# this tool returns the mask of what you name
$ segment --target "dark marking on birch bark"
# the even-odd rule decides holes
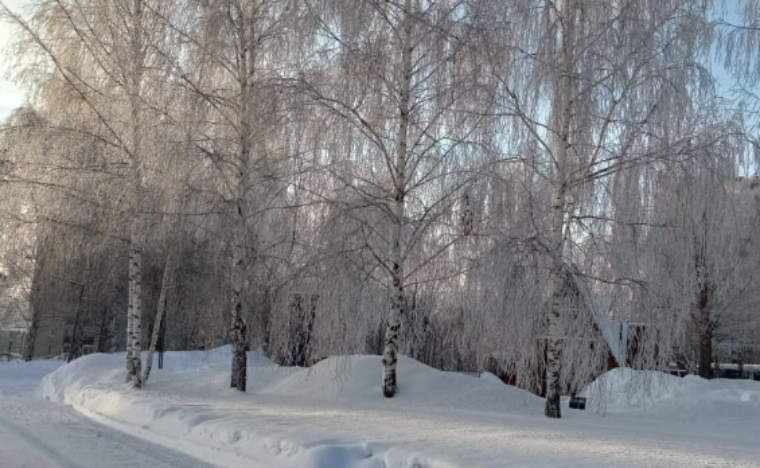
[[[242,392],[246,392],[247,375],[247,357],[246,353],[247,343],[247,327],[241,315],[240,304],[237,304],[237,315],[232,323],[231,335],[233,356],[232,359],[231,382],[230,386]]]

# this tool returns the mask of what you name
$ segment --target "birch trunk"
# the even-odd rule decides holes
[[[561,334],[561,324],[562,290],[563,274],[562,265],[557,261],[550,271],[549,283],[549,304],[547,349],[546,380],[546,390],[545,415],[550,418],[561,418],[561,359],[562,343],[560,338]]]
[[[249,21],[242,5],[236,3],[237,20],[235,26],[238,40],[237,75],[240,97],[237,119],[240,149],[235,166],[234,220],[233,225],[231,280],[232,285],[231,298],[230,335],[232,346],[231,387],[242,392],[246,392],[247,382],[246,368],[247,364],[247,328],[243,316],[242,294],[246,269],[246,259],[245,238],[247,233],[246,222],[246,198],[248,194],[247,185],[252,142],[251,103],[251,84],[254,73],[253,43]]]
[[[141,328],[142,308],[141,302],[142,296],[141,277],[142,263],[141,252],[139,248],[133,245],[130,254],[130,286],[128,328],[127,382],[136,388],[141,388],[141,355],[142,347],[141,338],[142,332]]]
[[[392,285],[390,295],[390,321],[386,329],[383,356],[383,378],[382,387],[383,395],[387,398],[393,397],[397,391],[397,357],[401,322],[405,310],[404,277],[404,261],[401,245],[402,229],[405,213],[406,173],[411,83],[412,75],[412,0],[405,0],[404,9],[404,20],[402,36],[402,80],[400,88],[399,115],[400,119],[393,177],[392,231],[390,260]]]
[[[560,418],[561,375],[562,297],[564,271],[564,250],[566,230],[568,175],[568,158],[571,145],[570,136],[573,115],[574,69],[574,48],[577,7],[576,0],[567,0],[561,13],[561,68],[554,93],[553,112],[557,123],[555,155],[556,173],[553,196],[550,240],[552,260],[552,266],[549,277],[548,306],[547,371],[547,392],[545,406],[545,415],[550,418]]]
[[[242,314],[242,293],[244,274],[244,247],[245,225],[242,203],[239,199],[236,208],[236,224],[233,237],[232,260],[232,286],[230,334],[232,346],[231,388],[246,392],[246,375],[247,359],[246,355],[247,335],[247,329]]]
[[[128,298],[127,315],[126,355],[126,367],[127,371],[126,376],[126,383],[130,383],[132,380],[133,370],[132,371],[134,352],[134,322],[133,324],[135,298],[134,289],[135,280],[134,279],[135,271],[133,254],[134,256],[134,250],[130,246],[129,257]]]
[[[141,233],[141,198],[142,184],[141,171],[142,155],[141,88],[144,68],[143,35],[143,0],[133,0],[131,12],[129,35],[129,58],[127,84],[127,90],[129,94],[130,118],[130,147],[132,164],[131,171],[133,185],[132,214],[132,222],[130,240],[130,271],[127,358],[127,382],[136,388],[141,388],[141,357],[142,345],[141,340],[142,298],[141,275],[142,270]]]
[[[144,371],[143,383],[147,382],[153,365],[153,356],[157,346],[161,332],[166,307],[168,291],[170,290],[169,283],[171,279],[171,272],[172,268],[171,255],[168,255],[162,279],[161,288],[158,301],[156,316],[154,321],[151,339],[147,356],[145,372]]]

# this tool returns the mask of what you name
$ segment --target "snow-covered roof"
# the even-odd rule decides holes
[[[591,314],[612,354],[620,367],[625,367],[626,361],[626,353],[628,337],[628,328],[627,323],[619,319],[614,319],[603,313],[599,307],[597,302],[591,293],[585,279],[574,266],[570,267],[568,273],[573,275],[573,280],[583,301],[586,306],[586,310]]]

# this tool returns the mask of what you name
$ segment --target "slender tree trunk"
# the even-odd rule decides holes
[[[67,363],[71,362],[76,356],[75,355],[78,345],[79,324],[82,306],[83,295],[84,291],[84,285],[80,285],[79,284],[80,288],[74,325],[69,345],[69,351],[67,357]]]
[[[240,148],[235,167],[236,174],[233,197],[234,203],[234,215],[232,239],[232,250],[231,281],[232,285],[231,298],[230,335],[232,346],[231,387],[245,393],[247,386],[246,369],[247,365],[248,331],[243,315],[243,289],[247,263],[246,241],[247,229],[246,217],[250,162],[253,142],[252,105],[253,92],[252,85],[255,72],[255,40],[253,36],[253,22],[249,17],[246,5],[235,3],[233,9],[237,18],[233,20],[237,38],[237,82],[239,89],[240,99],[237,111],[237,128]]]
[[[242,309],[242,292],[244,272],[244,222],[241,203],[237,205],[238,220],[234,235],[232,261],[232,289],[230,334],[232,349],[231,387],[242,392],[246,392],[247,377],[246,373],[247,363],[246,351],[247,345],[247,327],[243,318]]]
[[[696,322],[699,336],[698,351],[698,375],[703,378],[710,380],[713,376],[712,361],[713,363],[713,328],[710,311],[710,292],[709,285],[705,282],[700,286],[697,300],[698,312],[698,316]]]
[[[134,252],[132,247],[130,247],[129,254],[128,300],[127,313],[126,356],[126,367],[127,371],[126,376],[126,383],[132,383],[134,348],[134,322],[133,324],[134,312],[133,310],[135,301],[134,286],[135,282],[134,277],[135,272],[133,256]]]
[[[545,406],[545,415],[550,418],[561,418],[560,402],[561,390],[561,352],[562,296],[564,277],[564,250],[566,230],[568,175],[568,158],[571,145],[570,137],[573,112],[574,74],[574,48],[577,7],[576,0],[567,0],[562,11],[561,69],[554,93],[553,112],[557,130],[555,151],[556,169],[552,209],[551,242],[552,267],[549,278],[548,299],[547,380],[547,392]]]
[[[400,88],[399,113],[400,118],[393,178],[392,230],[390,260],[391,265],[390,318],[385,334],[383,357],[383,378],[382,387],[383,395],[387,398],[393,397],[397,391],[397,357],[399,342],[399,334],[405,307],[403,252],[401,246],[402,230],[405,212],[406,178],[407,153],[409,120],[413,46],[412,41],[412,0],[405,0],[404,9],[404,20],[402,36],[402,79]]]
[[[140,388],[142,373],[141,367],[142,335],[141,323],[142,315],[142,291],[141,278],[142,270],[141,231],[142,227],[141,218],[142,180],[141,176],[142,150],[141,90],[144,68],[143,31],[143,0],[133,0],[131,8],[131,18],[129,30],[130,60],[128,67],[127,90],[129,94],[131,143],[132,173],[133,190],[132,221],[130,243],[130,291],[128,327],[127,362],[127,382],[136,388]]]
[[[243,316],[243,305],[242,300],[245,271],[245,242],[246,226],[244,212],[244,200],[245,192],[242,179],[244,175],[241,171],[238,187],[238,198],[235,204],[235,225],[233,229],[232,264],[232,279],[230,329],[230,336],[232,347],[231,387],[242,392],[246,392],[247,380],[246,370],[247,364],[247,358],[246,354],[248,337],[247,328]]]
[[[128,331],[127,382],[136,388],[141,388],[141,357],[142,345],[141,341],[142,331],[141,327],[142,309],[142,289],[141,281],[142,261],[141,252],[139,248],[133,245],[130,254],[130,291],[129,304]]]
[[[548,335],[546,346],[546,390],[545,415],[550,418],[561,418],[561,413],[560,399],[561,395],[561,362],[562,342],[560,338],[561,334],[561,318],[563,275],[562,265],[556,265],[550,270],[549,287]]]
[[[108,337],[109,330],[108,329],[108,324],[109,310],[107,306],[104,306],[102,315],[101,316],[101,323],[99,331],[97,351],[99,353],[106,353],[106,341]]]
[[[397,356],[401,323],[405,309],[405,298],[403,278],[403,268],[398,262],[392,260],[392,267],[393,271],[391,295],[390,299],[391,309],[391,314],[389,323],[385,330],[383,357],[382,359],[383,367],[383,395],[387,398],[392,398],[397,393]],[[398,250],[395,246],[393,250]]]
[[[26,340],[24,346],[24,355],[23,357],[25,361],[32,361],[34,357],[35,347],[39,326],[39,312],[37,307],[32,303],[31,314]]]
[[[161,333],[166,306],[168,293],[170,288],[169,284],[171,280],[172,260],[172,256],[168,254],[162,279],[162,283],[157,306],[157,310],[153,326],[152,334],[146,361],[146,366],[143,379],[143,383],[147,382],[152,368],[153,360],[153,356],[157,346]]]
[[[109,347],[108,352],[113,355],[116,351],[116,324],[115,315],[112,309],[109,314],[108,337],[109,343]]]
[[[713,379],[713,373],[712,365],[713,359],[713,331],[708,327],[700,331],[699,340],[699,364],[698,373],[700,377],[707,379]]]
[[[38,304],[40,292],[40,276],[44,262],[44,258],[40,244],[37,243],[35,255],[35,266],[32,281],[32,289],[29,298],[31,316],[28,325],[28,332],[24,347],[24,360],[28,362],[33,360],[35,352],[36,341],[39,329],[40,311]]]

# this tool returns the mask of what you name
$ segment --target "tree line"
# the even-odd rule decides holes
[[[232,343],[231,387],[246,391],[246,350],[260,346],[279,363],[303,366],[328,355],[372,352],[382,355],[382,394],[392,398],[404,383],[396,368],[399,352],[447,370],[495,369],[525,388],[544,380],[547,417],[560,418],[560,395],[589,381],[605,364],[610,323],[637,323],[635,366],[657,369],[677,358],[693,363],[701,376],[710,377],[716,342],[760,346],[760,252],[757,230],[760,214],[755,109],[750,87],[758,72],[758,2],[745,1],[741,25],[719,20],[731,6],[704,0],[34,0],[24,13],[0,7],[17,34],[7,54],[16,79],[29,90],[29,104],[13,113],[0,132],[0,254],[8,275],[24,286],[31,342],[53,310],[70,310],[80,293],[90,320],[101,325],[102,350],[126,349],[127,382],[143,386],[142,349],[154,349],[164,316],[168,346],[179,350]],[[712,72],[720,62],[745,89],[727,100]]]

